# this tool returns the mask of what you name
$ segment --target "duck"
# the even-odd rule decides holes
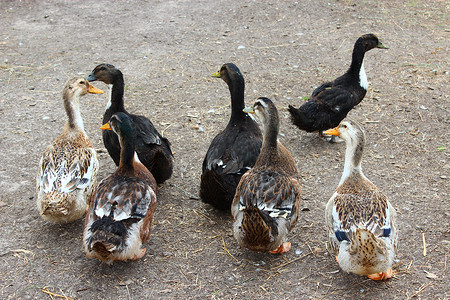
[[[240,246],[253,251],[277,254],[282,254],[289,251],[291,247],[291,243],[287,241],[287,235],[294,227],[298,219],[301,196],[301,190],[299,176],[295,162],[289,151],[278,141],[279,125],[279,116],[276,106],[269,98],[260,97],[252,107],[244,109],[248,113],[255,114],[256,118],[261,122],[263,130],[263,142],[261,151],[254,166],[243,175],[236,190],[231,209],[232,215],[234,219],[233,228],[234,235]]]
[[[161,184],[171,177],[173,170],[173,155],[169,140],[161,135],[147,117],[128,113],[125,109],[124,104],[124,80],[122,72],[113,65],[104,63],[96,66],[87,78],[90,82],[97,81],[101,81],[110,86],[110,93],[108,102],[103,117],[103,124],[107,123],[113,114],[120,112],[127,114],[135,124],[137,130],[137,134],[135,142],[136,152],[140,160],[154,176],[158,184]],[[104,144],[109,154],[118,167],[120,160],[120,143],[117,135],[113,131],[104,130],[102,133]]]
[[[325,218],[331,252],[335,254],[340,268],[344,271],[366,276],[374,280],[385,280],[393,276],[392,266],[397,248],[398,236],[395,223],[396,211],[387,198],[362,172],[361,163],[365,140],[365,135],[361,125],[352,120],[345,119],[338,127],[325,131],[325,134],[338,136],[344,140],[346,144],[344,170],[337,188],[326,205]]]
[[[309,132],[319,132],[320,136],[323,136],[323,131],[338,126],[351,110],[362,101],[366,94],[368,87],[368,83],[363,61],[366,52],[375,48],[384,49],[388,49],[378,38],[375,34],[365,34],[358,38],[354,45],[351,63],[349,69],[341,76],[332,81],[324,83],[315,89],[307,102],[302,105],[297,109],[289,104],[288,108],[292,123],[300,129]],[[329,138],[329,142],[336,142],[336,138]]]
[[[68,80],[65,84],[62,93],[65,111],[68,119],[62,132],[44,152],[40,159],[38,172],[36,179],[37,208],[43,219],[51,223],[68,223],[80,219],[84,215],[87,205],[87,201],[92,193],[95,184],[99,165],[96,152],[85,131],[80,111],[80,98],[88,93],[99,94],[104,92],[93,86],[84,77],[75,77]]]
[[[231,96],[231,115],[228,123],[224,130],[215,136],[210,145],[203,160],[200,187],[200,197],[204,203],[208,203],[219,210],[230,211],[231,204],[233,200],[236,188],[243,174],[249,170],[255,163],[259,155],[262,143],[262,133],[256,121],[242,111],[245,107],[244,97],[245,83],[243,75],[237,66],[232,63],[226,63],[216,72],[211,77],[220,78],[228,85]]]
[[[91,199],[85,221],[83,241],[85,253],[90,257],[96,258],[105,263],[111,264],[115,261],[135,260],[143,257],[146,251],[142,246],[144,242],[148,240],[150,235],[152,222],[157,202],[157,184],[155,179],[148,169],[140,162],[135,151],[135,144],[137,132],[135,124],[128,114],[120,112],[113,115],[110,120],[101,127],[102,130],[112,130],[119,138],[121,149],[119,165],[115,172],[101,181],[97,187]]]

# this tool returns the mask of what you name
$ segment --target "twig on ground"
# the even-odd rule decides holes
[[[329,291],[333,285],[333,278],[332,278],[328,288],[325,293],[324,295],[321,299],[321,300],[325,298],[327,295]],[[323,285],[325,285],[324,283]]]
[[[423,250],[423,255],[424,257],[427,256],[427,252],[425,239],[425,235],[423,232],[422,234]]]
[[[196,210],[197,209],[193,209],[193,211],[197,214],[202,216],[213,222],[213,220],[205,214],[201,212]],[[215,237],[217,237],[216,235]]]
[[[200,200],[200,198],[184,190],[184,189],[173,183],[169,183],[173,186],[177,188],[183,192],[190,197],[189,198],[189,199],[196,200]]]
[[[48,294],[52,300],[53,299],[55,298],[53,296],[66,299],[66,300],[70,299],[73,300],[73,298],[63,295],[61,295],[54,293],[50,291],[49,291],[47,286],[46,286],[42,288],[42,292]]]
[[[225,242],[223,236],[222,237],[222,242],[224,250],[237,262],[240,264],[240,261],[233,256],[228,250],[225,244]]]
[[[269,270],[273,271],[290,264],[295,262],[308,256],[314,253],[313,252],[311,249],[311,252],[308,253],[296,258],[292,260],[275,267],[274,267]]]
[[[172,122],[171,124],[170,124],[163,129],[161,133],[162,136],[165,137],[165,131],[170,128],[173,124]]]
[[[407,298],[410,299],[416,296],[422,292],[429,286],[434,283],[432,282],[434,281],[431,281],[426,284],[423,284],[416,292],[409,297]]]

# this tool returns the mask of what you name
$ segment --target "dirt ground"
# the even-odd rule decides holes
[[[0,6],[0,167],[0,299],[71,299],[209,298],[312,299],[449,299],[449,266],[450,240],[449,171],[450,90],[449,85],[449,4],[445,1],[271,1],[57,1],[1,1]],[[75,75],[86,75],[101,62],[114,64],[123,71],[126,83],[125,104],[130,112],[147,115],[172,143],[176,161],[173,177],[161,187],[151,236],[146,245],[147,253],[141,260],[107,265],[86,257],[82,249],[83,220],[62,226],[46,224],[38,214],[35,202],[35,176],[39,159],[44,150],[61,131],[66,118],[62,105],[61,90],[66,80]],[[217,212],[197,199],[202,160],[211,140],[227,123],[230,111],[230,99],[226,83],[210,76],[225,62],[235,62],[246,78],[246,103],[251,105],[258,96],[267,96],[275,101],[282,118],[280,141],[293,153],[302,179],[302,210],[299,221],[290,236],[293,250],[282,256],[253,253],[239,247],[232,235],[230,214]],[[397,209],[400,238],[394,278],[386,282],[376,282],[340,271],[333,257],[327,254],[323,216],[325,204],[337,186],[343,167],[344,144],[327,144],[316,135],[299,131],[289,123],[287,104],[300,105],[318,84],[342,74],[348,67],[354,42],[361,34],[375,32],[390,50],[375,49],[367,53],[365,61],[369,90],[364,101],[348,115],[363,124],[367,134],[367,142],[363,163],[364,172],[388,197]],[[102,144],[100,127],[107,96],[89,95],[82,99],[82,114],[87,132],[99,152],[100,180],[116,169]],[[109,91],[102,82],[97,87]]]

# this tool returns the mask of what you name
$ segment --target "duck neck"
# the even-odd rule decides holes
[[[112,84],[109,85],[110,87],[109,101],[108,101],[105,112],[103,121],[104,123],[108,122],[112,115],[118,112],[125,112],[124,103],[124,98],[123,100],[124,92],[124,82],[123,75],[119,74],[115,79]]]
[[[67,126],[72,130],[78,130],[84,132],[84,124],[81,116],[79,103],[80,101],[80,97],[78,94],[74,94],[70,100],[70,95],[64,94],[64,105],[68,119],[66,126]]]
[[[367,78],[364,67],[364,63],[363,62],[366,50],[365,49],[362,40],[358,40],[355,44],[352,55],[352,60],[348,73],[349,74],[353,77],[358,78],[360,86],[366,90],[367,90],[368,86]]]
[[[134,163],[135,155],[135,145],[134,140],[130,137],[126,136],[126,137],[121,136],[119,139],[121,148],[120,155],[120,159],[119,168],[132,169],[134,166],[133,161]]]
[[[235,80],[230,82],[229,84],[229,88],[231,96],[231,107],[232,111],[231,115],[231,119],[235,120],[236,119],[243,119],[246,117],[246,113],[242,112],[245,107],[244,98],[245,84],[243,78],[238,78]]]
[[[347,143],[345,157],[344,169],[339,185],[341,185],[349,176],[354,175],[359,175],[363,176],[361,167],[361,163],[363,151],[363,142],[356,142],[353,140],[349,143]]]
[[[271,115],[270,119],[267,122],[263,123],[263,141],[261,151],[261,158],[262,156],[261,162],[266,163],[270,161],[269,157],[278,157],[278,140],[279,124],[279,120],[277,115]]]

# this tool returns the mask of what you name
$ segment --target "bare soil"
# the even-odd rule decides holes
[[[236,1],[0,1],[0,167],[0,299],[71,299],[209,298],[314,299],[449,299],[450,208],[449,203],[449,119],[450,108],[449,93],[449,5],[447,1]],[[126,83],[126,106],[130,112],[147,115],[172,143],[176,161],[173,177],[161,187],[152,235],[146,245],[147,253],[141,260],[107,265],[86,257],[82,249],[83,219],[68,225],[47,225],[38,214],[35,202],[35,176],[40,155],[60,132],[66,119],[60,91],[68,77],[87,74],[102,61],[113,64],[123,71]],[[235,62],[246,78],[246,101],[250,106],[259,95],[274,99],[282,118],[280,141],[293,153],[302,179],[302,211],[297,225],[291,234],[292,250],[283,256],[254,253],[241,249],[233,238],[230,215],[215,210],[197,199],[202,160],[211,140],[227,123],[230,111],[230,97],[225,83],[209,76],[225,62]],[[333,257],[327,253],[323,218],[325,205],[338,183],[343,167],[344,144],[327,144],[315,134],[302,133],[289,123],[287,104],[300,105],[318,84],[342,74],[348,67],[354,42],[361,34],[375,32],[390,50],[374,49],[366,54],[365,65],[370,84],[367,96],[348,116],[363,124],[367,133],[367,143],[363,163],[364,172],[389,198],[397,210],[400,239],[394,278],[386,282],[376,282],[340,271]],[[82,100],[82,114],[87,132],[99,153],[101,180],[116,168],[104,149],[99,128],[108,95],[87,95]],[[97,82],[96,86],[108,91],[107,85]]]

